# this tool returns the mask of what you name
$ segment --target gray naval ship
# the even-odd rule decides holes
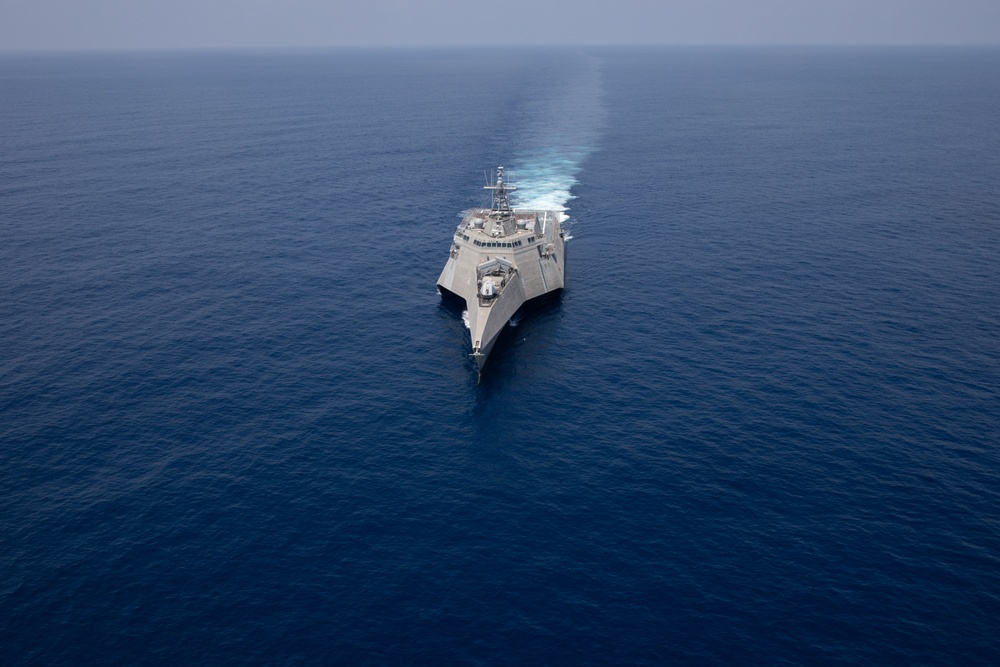
[[[437,282],[443,296],[453,295],[465,301],[474,359],[480,375],[499,334],[515,313],[525,302],[562,289],[564,285],[564,234],[560,224],[560,212],[553,210],[523,210],[511,208],[507,195],[517,188],[504,182],[504,173],[502,166],[497,167],[495,181],[484,188],[493,192],[491,209],[471,209],[466,211],[454,235],[449,257]]]

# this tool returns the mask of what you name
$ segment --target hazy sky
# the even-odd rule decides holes
[[[309,0],[0,0],[0,50],[47,49],[242,48],[504,44],[689,44],[693,43],[798,44],[1000,43],[1000,0],[618,0],[508,0],[502,3],[479,0],[359,0],[355,2]]]

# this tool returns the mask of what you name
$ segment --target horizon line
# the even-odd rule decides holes
[[[660,49],[683,48],[732,48],[747,49],[770,48],[815,49],[829,48],[840,49],[863,48],[891,49],[922,48],[1000,48],[1000,42],[947,42],[943,41],[883,42],[866,41],[850,42],[716,42],[705,41],[701,42],[678,42],[618,43],[608,42],[555,44],[547,43],[529,43],[513,44],[500,42],[491,43],[429,44],[379,44],[268,46],[180,46],[124,47],[109,46],[77,47],[0,48],[0,55],[32,54],[41,55],[47,54],[180,53],[299,52],[348,51],[400,51],[520,49],[525,48],[547,50],[590,48],[597,49]]]

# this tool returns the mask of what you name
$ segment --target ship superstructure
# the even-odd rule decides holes
[[[474,359],[480,374],[501,331],[518,309],[527,301],[562,289],[564,285],[564,236],[560,223],[560,212],[552,210],[519,210],[511,207],[507,195],[517,188],[504,182],[504,168],[500,166],[492,183],[486,184],[485,189],[492,191],[492,203],[490,209],[471,209],[466,211],[454,235],[449,257],[437,283],[443,294],[450,293],[465,301]]]

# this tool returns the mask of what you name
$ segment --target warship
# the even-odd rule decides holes
[[[465,302],[472,349],[471,355],[480,376],[501,331],[523,304],[533,299],[557,292],[564,287],[564,258],[565,236],[560,224],[561,212],[554,210],[524,210],[512,208],[507,195],[517,187],[504,182],[504,168],[499,166],[493,180],[484,187],[492,192],[491,208],[478,208],[465,211],[454,235],[448,259],[436,283],[443,297],[454,297]]]

